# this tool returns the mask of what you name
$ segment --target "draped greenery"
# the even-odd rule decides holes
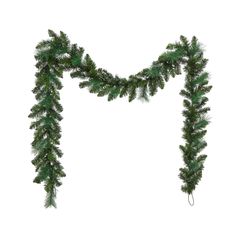
[[[57,189],[61,184],[61,178],[66,176],[63,167],[59,161],[63,154],[59,147],[61,134],[61,128],[59,123],[62,119],[61,113],[63,110],[60,100],[60,91],[63,87],[61,81],[64,71],[69,71],[72,78],[80,78],[81,80],[79,84],[80,88],[88,88],[88,92],[96,94],[98,97],[107,96],[108,101],[127,96],[129,103],[136,98],[143,99],[147,101],[157,93],[158,89],[163,89],[167,81],[185,71],[185,81],[184,88],[179,92],[183,97],[183,103],[184,109],[182,114],[185,118],[183,128],[182,127],[184,143],[179,146],[183,157],[184,165],[180,170],[179,176],[183,182],[181,190],[189,195],[195,190],[196,186],[201,179],[205,160],[207,155],[201,153],[207,144],[204,138],[209,120],[206,113],[211,109],[206,106],[208,99],[205,95],[213,88],[208,83],[208,74],[204,69],[208,60],[204,58],[202,47],[195,36],[190,41],[186,37],[181,36],[179,41],[168,45],[165,52],[159,56],[157,60],[152,63],[150,67],[142,70],[136,74],[131,75],[127,78],[121,78],[113,75],[104,69],[95,67],[96,65],[89,55],[84,53],[84,49],[76,44],[71,44],[66,34],[62,32],[56,34],[52,30],[48,30],[49,38],[38,43],[35,56],[37,68],[35,86],[32,91],[35,95],[37,102],[31,109],[29,117],[33,119],[29,128],[34,129],[34,138],[32,143],[32,149],[34,153],[34,158],[31,163],[36,167],[37,174],[34,180],[35,183],[44,183],[46,194],[45,207],[56,206],[55,200]]]

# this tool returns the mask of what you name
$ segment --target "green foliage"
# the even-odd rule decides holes
[[[185,89],[181,90],[180,94],[184,97],[184,104],[185,110],[182,112],[185,117],[183,132],[183,137],[186,141],[185,145],[181,145],[180,148],[183,154],[184,164],[185,162],[185,167],[180,169],[180,177],[184,183],[182,187],[182,190],[190,195],[196,187],[202,177],[202,171],[204,167],[204,162],[207,156],[207,155],[197,155],[208,145],[203,139],[206,133],[205,127],[210,123],[206,117],[206,114],[209,108],[204,107],[208,99],[204,95],[211,90],[211,86],[207,86],[208,82],[208,72],[202,72],[202,70],[205,66],[206,60],[202,56],[202,51],[198,42],[194,36],[190,44],[186,38],[182,37],[181,39],[183,46],[186,50],[188,55],[188,59],[184,62],[184,69],[186,72]]]
[[[208,73],[203,71],[208,60],[203,57],[203,52],[198,41],[194,36],[190,42],[185,36],[180,36],[180,41],[172,44],[168,44],[167,51],[160,55],[157,60],[153,62],[149,68],[146,68],[134,75],[130,75],[128,79],[113,75],[107,71],[101,68],[97,68],[91,57],[87,54],[84,55],[84,49],[76,44],[70,44],[68,37],[61,31],[59,35],[50,30],[48,30],[50,39],[41,41],[36,47],[35,59],[37,60],[36,67],[37,68],[35,86],[32,91],[38,103],[31,108],[30,118],[34,119],[31,123],[30,128],[35,130],[32,145],[35,156],[32,162],[36,169],[37,175],[34,180],[35,183],[44,183],[46,194],[45,207],[56,206],[55,200],[57,188],[61,185],[60,178],[66,176],[59,161],[63,154],[58,145],[60,144],[61,130],[59,123],[62,119],[61,113],[63,109],[60,103],[60,97],[59,90],[63,87],[60,80],[63,76],[63,71],[69,71],[72,78],[79,78],[83,80],[79,84],[79,88],[87,88],[90,93],[93,93],[100,97],[107,96],[108,101],[127,96],[129,102],[137,98],[148,101],[150,96],[154,96],[157,92],[158,88],[163,89],[167,81],[177,75],[181,74],[181,65],[186,73],[185,86],[179,93],[184,97],[183,103],[184,107],[183,116],[185,117],[183,131],[183,137],[185,144],[180,146],[183,156],[185,166],[181,168],[179,176],[183,181],[182,190],[190,195],[196,187],[202,176],[203,165],[207,155],[199,154],[207,145],[203,138],[206,133],[206,128],[209,122],[205,114],[211,109],[205,106],[208,101],[206,95],[213,87],[208,85]]]
[[[45,188],[47,195],[45,206],[48,207],[52,206],[56,207],[55,201],[54,199],[56,195],[56,187],[61,186],[60,178],[65,176],[62,166],[58,160],[63,155],[61,150],[58,148],[61,130],[58,122],[63,118],[60,114],[63,109],[59,102],[60,98],[58,90],[62,88],[61,82],[58,77],[62,77],[63,71],[58,59],[59,57],[63,59],[64,54],[68,49],[69,43],[65,34],[61,32],[59,37],[53,31],[49,30],[49,36],[53,38],[49,41],[43,41],[37,45],[36,59],[40,62],[37,67],[38,71],[36,74],[36,85],[32,92],[33,92],[38,103],[31,108],[30,118],[35,120],[31,122],[30,128],[35,130],[34,133],[34,140],[32,143],[32,147],[36,157],[32,160],[32,164],[36,166],[37,175],[34,179],[35,184],[45,182]]]

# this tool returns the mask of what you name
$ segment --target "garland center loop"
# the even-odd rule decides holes
[[[69,71],[72,78],[78,78],[82,80],[78,83],[80,88],[88,88],[89,92],[97,95],[98,97],[105,96],[111,101],[119,97],[128,97],[128,101],[130,102],[137,98],[148,101],[150,97],[155,95],[159,89],[163,89],[166,82],[185,71],[185,81],[184,88],[179,92],[183,97],[183,103],[184,109],[182,113],[185,119],[182,130],[185,143],[179,146],[183,157],[184,165],[180,170],[179,176],[183,182],[181,189],[189,195],[195,190],[196,186],[202,178],[202,173],[207,155],[199,153],[207,146],[204,136],[207,133],[206,126],[210,123],[206,113],[211,109],[206,106],[208,99],[205,95],[211,90],[212,86],[208,85],[208,73],[204,71],[206,65],[208,60],[204,58],[202,47],[195,36],[189,41],[185,36],[180,36],[180,41],[168,45],[165,52],[159,56],[157,60],[153,62],[149,68],[145,68],[136,74],[131,75],[127,78],[121,78],[116,75],[114,76],[104,69],[95,67],[96,65],[89,55],[84,53],[84,49],[76,44],[71,44],[66,34],[62,32],[56,34],[52,30],[48,30],[50,38],[37,43],[35,57],[37,70],[36,75],[35,86],[32,91],[35,95],[37,102],[32,108],[28,117],[33,118],[29,129],[34,129],[34,138],[32,143],[32,150],[34,154],[34,158],[32,162],[36,169],[37,174],[33,181],[36,183],[43,183],[46,193],[45,207],[56,206],[55,200],[57,189],[62,183],[61,178],[66,176],[63,167],[59,161],[63,154],[59,147],[61,135],[61,128],[59,123],[62,119],[61,113],[63,108],[60,102],[60,91],[63,87],[61,81],[64,71]]]

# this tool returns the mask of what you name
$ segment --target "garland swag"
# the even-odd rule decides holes
[[[76,44],[71,44],[66,34],[62,32],[56,34],[52,30],[48,30],[50,39],[41,41],[36,47],[35,59],[37,60],[36,67],[37,68],[35,86],[32,91],[38,103],[32,107],[28,117],[33,118],[29,129],[34,129],[34,139],[32,143],[32,150],[35,156],[31,163],[36,167],[37,176],[33,179],[35,183],[44,183],[46,194],[45,207],[56,206],[55,200],[57,188],[62,184],[60,179],[66,175],[59,160],[63,154],[59,148],[61,133],[61,129],[59,123],[62,119],[61,113],[63,109],[60,103],[60,96],[59,91],[63,87],[60,80],[63,76],[63,71],[69,71],[72,78],[78,77],[83,80],[78,84],[81,89],[87,87],[90,93],[95,93],[99,97],[104,96],[108,96],[108,101],[112,101],[118,97],[128,96],[129,103],[137,97],[148,101],[150,96],[154,96],[159,88],[163,89],[169,78],[181,74],[181,65],[185,73],[185,84],[180,93],[184,98],[183,103],[184,109],[182,114],[185,118],[182,130],[185,143],[179,146],[183,156],[184,167],[180,169],[179,177],[183,180],[182,191],[187,193],[189,197],[192,194],[201,178],[205,160],[207,155],[199,153],[207,146],[204,138],[209,120],[206,115],[210,108],[205,106],[208,101],[206,94],[211,90],[212,86],[208,85],[208,73],[204,71],[206,65],[208,60],[203,57],[203,51],[200,44],[195,36],[189,41],[186,37],[181,36],[179,41],[167,46],[167,51],[160,55],[157,60],[153,62],[149,68],[146,68],[134,75],[130,75],[128,79],[115,76],[101,68],[97,68],[95,64],[89,55],[84,53],[84,49]]]

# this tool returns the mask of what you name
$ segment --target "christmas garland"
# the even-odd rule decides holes
[[[201,178],[205,160],[207,155],[199,153],[207,146],[204,137],[207,131],[205,127],[209,124],[209,120],[206,115],[210,108],[205,106],[208,100],[206,95],[213,87],[208,85],[208,73],[204,71],[206,65],[208,60],[203,57],[203,51],[198,41],[195,36],[189,42],[185,36],[180,36],[180,41],[167,45],[167,51],[159,56],[158,60],[154,61],[150,67],[145,69],[134,75],[130,75],[128,79],[115,76],[101,68],[97,68],[95,64],[89,55],[84,53],[84,49],[76,44],[71,44],[65,33],[56,34],[52,30],[48,30],[50,39],[41,41],[36,47],[36,52],[35,59],[37,60],[36,67],[37,67],[35,87],[32,91],[35,95],[37,102],[31,109],[29,117],[33,119],[29,128],[34,130],[34,139],[32,143],[32,150],[35,156],[31,163],[36,167],[37,176],[33,179],[35,183],[44,183],[44,187],[47,194],[45,202],[45,207],[56,206],[55,200],[57,188],[62,184],[60,179],[66,175],[59,160],[63,154],[59,148],[61,133],[61,129],[59,123],[62,119],[61,113],[63,109],[60,103],[60,96],[59,91],[63,87],[60,80],[63,76],[63,71],[69,71],[72,78],[78,77],[83,80],[79,83],[80,88],[88,88],[89,92],[97,94],[99,97],[104,96],[108,96],[108,101],[112,101],[118,97],[128,96],[129,103],[137,97],[148,101],[150,96],[154,96],[159,88],[163,89],[169,78],[181,74],[181,68],[186,73],[184,89],[179,92],[184,97],[183,104],[184,108],[183,115],[185,118],[182,130],[185,143],[179,146],[183,154],[184,167],[180,169],[179,177],[183,180],[182,191],[187,193],[189,197],[192,194]]]

